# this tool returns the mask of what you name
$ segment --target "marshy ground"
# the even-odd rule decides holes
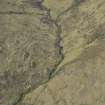
[[[0,0],[0,105],[105,105],[105,43],[105,0],[17,0]]]

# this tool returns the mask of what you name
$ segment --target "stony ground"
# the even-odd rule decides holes
[[[0,105],[105,105],[105,0],[0,0]]]

